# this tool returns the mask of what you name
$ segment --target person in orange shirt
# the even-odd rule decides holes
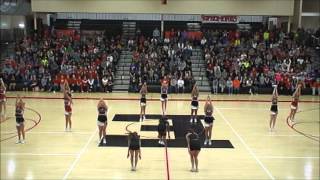
[[[240,82],[238,78],[238,77],[237,75],[233,81],[233,86],[235,94],[238,94],[240,89]]]

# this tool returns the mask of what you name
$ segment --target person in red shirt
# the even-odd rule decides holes
[[[59,85],[60,83],[60,91],[64,91],[65,77],[65,76],[61,74],[59,80],[60,80]]]
[[[72,92],[76,91],[76,87],[77,81],[76,83],[77,80],[75,74],[73,74],[71,78],[69,80],[70,87],[71,91]]]
[[[59,90],[60,79],[58,75],[57,74],[53,80],[53,93],[54,93]]]
[[[82,81],[81,76],[78,76],[76,80],[76,90],[80,92],[82,91]]]
[[[81,85],[82,89],[81,87],[81,92],[88,92],[88,80],[86,76],[85,75],[82,79],[82,87]]]

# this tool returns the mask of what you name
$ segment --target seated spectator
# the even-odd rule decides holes
[[[111,77],[109,77],[108,80],[107,87],[107,91],[111,93],[112,92],[113,82]]]
[[[232,95],[233,91],[233,82],[231,78],[232,77],[229,77],[226,83],[226,86],[228,90],[228,94],[231,95]]]
[[[218,93],[218,79],[214,77],[212,83],[212,85],[213,93],[216,94]]]
[[[101,81],[98,75],[94,78],[94,87],[93,91],[96,92],[101,92],[101,82],[99,81]]]
[[[107,92],[108,90],[107,85],[108,87],[108,80],[107,76],[104,76],[102,79],[102,86],[103,92]]]
[[[128,49],[131,51],[133,48],[134,44],[134,40],[130,38],[130,40],[129,38],[127,45],[128,43]]]
[[[79,75],[76,81],[76,91],[78,92],[82,92],[82,79],[80,75]]]
[[[71,78],[69,80],[69,86],[71,90],[71,92],[76,92],[77,90],[77,80],[75,74],[73,74]]]
[[[172,76],[171,80],[170,81],[170,92],[173,93],[177,93],[177,81],[175,76]]]
[[[233,81],[233,86],[235,95],[236,94],[238,94],[240,90],[240,82],[238,78],[238,77],[237,75]]]
[[[224,90],[226,86],[226,80],[224,78],[220,78],[219,81],[219,86],[221,90],[221,93],[224,93]]]
[[[178,93],[181,93],[179,92],[184,93],[184,87],[185,89],[184,84],[184,79],[183,81],[182,77],[181,75],[177,83],[178,89]]]
[[[9,90],[14,91],[16,90],[16,78],[14,74],[11,74],[9,77]]]
[[[59,85],[60,81],[58,77],[58,76],[57,74],[53,80],[53,86],[52,90],[54,93],[60,90],[60,86]]]
[[[88,80],[86,76],[85,75],[82,79],[81,88],[81,92],[88,92],[89,88],[88,90]]]
[[[37,75],[33,75],[31,79],[31,82],[29,88],[30,89],[35,92],[35,91],[39,91],[39,85],[38,80],[36,76]]]
[[[315,96],[316,95],[316,91],[317,91],[319,96],[320,96],[320,78],[317,78],[317,79],[313,81],[311,86],[312,88],[312,95]]]
[[[95,89],[94,84],[94,78],[92,76],[88,79],[87,83],[88,81],[88,88],[89,92],[94,92]]]
[[[160,37],[160,32],[158,28],[155,28],[153,31],[153,37],[155,37],[157,39],[161,38]]]
[[[250,76],[249,78],[246,82],[246,88],[247,86],[249,90],[249,94],[252,94],[250,95],[254,94],[253,83],[252,79],[251,78]]]
[[[43,76],[41,79],[40,84],[40,88],[39,86],[40,90],[41,91],[46,91],[47,89],[47,83],[48,83],[47,79]]]
[[[205,36],[203,36],[200,42],[201,46],[202,49],[206,47],[207,43],[207,38],[206,40]]]

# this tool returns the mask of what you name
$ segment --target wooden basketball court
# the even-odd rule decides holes
[[[137,171],[130,171],[130,162],[126,157],[128,148],[115,146],[98,147],[98,135],[96,122],[97,114],[96,106],[99,98],[105,98],[109,107],[107,135],[125,135],[126,127],[130,130],[139,132],[146,139],[156,139],[157,131],[140,131],[142,125],[157,125],[157,119],[148,119],[142,123],[126,121],[111,121],[116,114],[139,114],[139,95],[124,93],[100,94],[73,94],[74,102],[72,119],[73,125],[72,132],[65,132],[64,107],[61,93],[19,93],[25,98],[27,108],[25,112],[26,124],[26,144],[14,144],[17,140],[15,126],[14,109],[13,105],[15,101],[14,97],[18,93],[8,93],[7,119],[1,122],[1,179],[319,179],[319,97],[305,96],[300,97],[299,111],[296,116],[296,123],[292,126],[287,123],[286,118],[289,114],[291,97],[287,96],[280,96],[279,113],[276,125],[276,132],[269,132],[268,126],[270,115],[270,104],[271,95],[242,95],[232,96],[220,95],[212,97],[215,108],[214,115],[216,120],[214,123],[212,140],[229,140],[234,148],[202,148],[199,157],[199,173],[190,172],[190,159],[186,148],[162,147],[142,147],[142,160],[138,162]],[[169,96],[167,115],[190,115],[190,94],[175,94]],[[147,99],[147,114],[161,114],[161,107],[158,94],[148,94]],[[203,116],[203,107],[204,101],[201,100],[199,114]],[[206,99],[206,94],[200,94],[200,100]],[[189,123],[189,117],[184,123]],[[175,138],[173,132],[171,138]]]

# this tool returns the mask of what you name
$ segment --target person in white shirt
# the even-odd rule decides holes
[[[169,44],[170,42],[170,40],[167,36],[164,40],[165,45],[166,44]]]
[[[184,92],[184,80],[182,78],[182,76],[181,76],[178,81],[177,83],[178,85],[178,92],[179,94],[181,89],[183,94]]]
[[[204,37],[202,38],[200,43],[202,48],[204,48],[207,43],[207,39]]]
[[[91,77],[88,79],[89,91],[92,92],[94,88],[94,79],[95,78]]]
[[[113,57],[110,53],[107,57],[107,67],[111,66],[113,61]]]
[[[128,47],[131,51],[131,49],[134,43],[133,39],[129,39],[128,42]]]
[[[102,79],[102,83],[103,91],[106,92],[107,91],[108,79],[105,75]]]

